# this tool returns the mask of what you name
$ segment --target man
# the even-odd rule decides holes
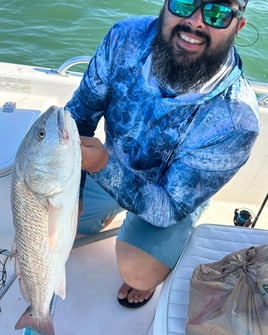
[[[82,167],[87,173],[81,189],[83,209],[78,228],[79,234],[89,234],[98,231],[111,221],[114,216],[123,209],[128,211],[117,238],[116,247],[118,266],[124,282],[118,293],[118,300],[122,305],[132,308],[142,306],[151,298],[156,286],[164,280],[174,266],[193,227],[208,199],[227,183],[247,160],[258,133],[257,103],[254,93],[243,76],[240,59],[233,45],[235,37],[246,23],[246,19],[242,16],[247,4],[246,0],[221,1],[166,0],[159,17],[134,17],[115,24],[101,43],[91,61],[80,85],[67,106],[77,123],[81,137]],[[102,115],[105,119],[106,140],[104,145],[96,138],[92,137]]]

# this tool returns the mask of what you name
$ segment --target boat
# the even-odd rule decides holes
[[[20,292],[18,281],[14,273],[14,260],[9,258],[14,236],[10,202],[10,188],[12,168],[17,148],[26,132],[35,119],[52,105],[63,106],[69,100],[82,78],[82,71],[73,70],[78,66],[88,65],[90,56],[78,56],[68,60],[56,69],[0,62],[0,221],[0,334],[11,335],[21,334],[36,335],[34,331],[27,329],[15,331],[14,326],[27,305]],[[102,232],[76,241],[67,264],[67,286],[66,299],[54,298],[51,306],[56,334],[73,335],[122,335],[165,335],[161,322],[166,325],[167,311],[173,283],[176,279],[176,268],[170,275],[164,284],[159,286],[150,302],[140,309],[130,310],[119,305],[116,298],[118,289],[122,283],[116,264],[114,245],[116,233],[124,217],[123,213],[116,217],[113,223]],[[234,178],[211,199],[211,204],[197,223],[192,240],[195,240],[204,229],[212,231],[211,239],[225,231],[237,233],[239,228],[235,226],[236,214],[243,210],[250,214],[251,227],[240,229],[238,236],[246,234],[250,243],[252,228],[257,235],[256,243],[262,242],[268,230],[268,209],[266,205],[268,188],[268,151],[267,140],[268,118],[268,83],[251,81],[252,86],[257,94],[260,113],[260,133],[250,159]],[[104,141],[103,123],[101,122],[95,135]],[[190,240],[182,256],[186,257],[191,244]],[[171,333],[167,331],[167,334],[185,334],[184,331]],[[184,313],[187,313],[187,306],[183,305]],[[175,314],[173,321],[177,319]]]

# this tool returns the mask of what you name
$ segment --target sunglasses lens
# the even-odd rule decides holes
[[[182,1],[178,0],[170,0],[169,3],[169,8],[170,12],[178,16],[183,17],[190,17],[196,9],[195,0],[186,0]]]
[[[209,3],[205,5],[204,4],[203,13],[203,19],[205,23],[213,27],[218,28],[224,28],[228,26],[231,22],[233,18],[233,13],[231,8],[221,5],[213,4]]]
[[[232,20],[235,15],[234,11],[230,8],[226,6],[215,3],[205,3],[201,1],[201,6],[199,1],[193,0],[169,0],[169,9],[171,13],[180,17],[187,18],[191,16],[198,8],[202,8],[203,19],[206,24],[215,28],[224,28],[228,27]]]

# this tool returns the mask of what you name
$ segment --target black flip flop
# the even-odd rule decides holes
[[[121,306],[132,309],[140,308],[141,307],[148,303],[154,294],[155,290],[151,294],[148,299],[145,299],[141,302],[134,303],[136,302],[134,302],[130,303],[127,298],[121,299],[117,298],[118,301]],[[130,290],[129,289],[128,294],[132,289],[131,287]]]

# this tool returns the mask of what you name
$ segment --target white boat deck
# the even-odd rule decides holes
[[[56,335],[89,335],[138,335],[153,334],[153,328],[152,324],[159,296],[160,286],[150,302],[145,306],[137,310],[128,310],[119,305],[116,298],[118,289],[122,282],[117,268],[114,248],[115,236],[89,245],[87,245],[73,250],[67,265],[67,287],[66,298],[63,302],[59,297],[56,301],[54,320]],[[201,218],[199,223],[211,223],[233,225],[233,217],[235,208],[245,207],[257,214],[262,202],[268,191],[268,149],[267,142],[268,116],[267,108],[261,108],[261,134],[249,162],[230,183],[212,199],[211,205]],[[15,102],[17,109],[45,111],[52,103],[62,107],[70,97],[77,86],[81,77],[77,76],[56,75],[42,69],[37,71],[33,68],[25,66],[0,63],[0,108],[7,102]],[[20,330],[14,331],[15,324],[27,305],[21,295],[17,279],[0,301],[0,334],[10,335],[23,334]],[[11,249],[14,235],[10,206],[10,174],[5,176],[0,174],[0,249]],[[256,226],[258,228],[268,229],[268,204],[260,216]],[[12,129],[7,138],[1,138],[0,132],[0,156],[3,149],[16,134],[16,129]],[[7,280],[13,273],[13,261],[7,260]],[[117,226],[124,217],[120,215],[112,226]],[[102,133],[98,131],[97,136],[102,137]],[[0,283],[1,281],[1,266],[0,268]]]

